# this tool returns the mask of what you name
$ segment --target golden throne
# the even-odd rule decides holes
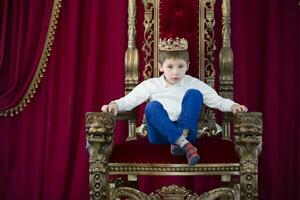
[[[141,125],[137,127],[137,110],[118,114],[115,118],[111,113],[93,112],[87,113],[86,118],[87,147],[89,154],[89,173],[90,199],[180,199],[196,200],[209,199],[258,199],[258,159],[262,146],[262,114],[257,112],[239,113],[233,116],[229,113],[220,114],[205,108],[198,126],[199,138],[198,147],[201,158],[200,164],[189,166],[184,158],[172,157],[169,152],[169,145],[150,144],[144,139],[139,139],[147,134],[144,119]],[[178,36],[187,38],[190,45],[191,65],[189,73],[200,78],[213,87],[219,89],[219,94],[229,98],[233,98],[233,56],[230,43],[231,30],[230,25],[230,0],[219,1],[211,0],[144,0],[140,2],[133,0],[128,0],[128,47],[125,57],[125,94],[139,83],[139,76],[145,79],[160,76],[157,68],[158,48],[158,37]],[[200,195],[186,187],[181,187],[175,184],[167,185],[149,194],[140,191],[136,184],[138,176],[200,176],[205,175],[221,177],[221,185]],[[114,144],[114,133],[115,123],[117,119],[128,120],[128,136],[127,141],[121,144]],[[140,17],[142,12],[143,19],[142,23],[144,31],[140,31],[141,23],[137,23],[136,17]],[[112,179],[118,175],[126,176],[126,180],[118,178]],[[149,152],[162,156],[153,158]],[[183,28],[178,29],[178,23],[183,24]],[[137,8],[143,11],[138,13]],[[140,41],[138,47],[136,40]]]

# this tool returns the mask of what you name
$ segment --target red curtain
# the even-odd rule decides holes
[[[46,72],[37,92],[31,103],[27,106],[23,112],[14,117],[0,117],[0,200],[9,200],[23,199],[30,200],[78,200],[89,199],[88,178],[88,156],[85,146],[85,113],[89,111],[100,111],[100,106],[112,99],[124,94],[124,55],[127,39],[127,0],[95,1],[63,0],[53,48]],[[12,0],[1,0],[0,5],[4,10],[6,4]],[[41,2],[36,1],[34,10],[39,10]],[[40,18],[49,17],[49,12],[39,14]],[[29,55],[32,50],[28,47],[22,54]],[[34,6],[27,0],[23,4],[27,6]],[[1,21],[4,21],[4,12],[0,11]],[[17,16],[20,14],[16,11],[8,14]],[[10,76],[2,71],[0,76]],[[42,27],[39,26],[34,29],[39,32]],[[0,50],[9,53],[6,49],[2,49],[2,41]],[[38,41],[43,45],[45,41]],[[31,11],[31,7],[25,7]],[[16,4],[21,2],[15,0]]]
[[[264,130],[263,135],[263,148],[259,166],[259,187],[260,199],[300,199],[300,175],[298,171],[300,164],[300,148],[299,144],[300,140],[299,136],[300,132],[299,124],[300,118],[300,94],[299,96],[300,86],[299,80],[300,74],[300,8],[299,1],[294,0],[282,1],[264,0],[245,1],[235,0],[232,3],[232,32],[234,55],[234,77],[235,99],[247,105],[251,111],[261,111],[263,115]]]
[[[45,1],[41,5],[38,0],[22,1],[9,1],[5,0],[1,2],[0,12],[1,10],[0,29],[0,42],[1,46],[0,51],[0,111],[4,111],[15,106],[19,103],[27,90],[37,69],[44,45],[49,23],[52,6],[52,1]]]
[[[85,113],[89,111],[99,111],[101,105],[124,94],[124,54],[127,44],[127,0],[95,1],[63,0],[54,44],[45,75],[33,100],[21,114],[11,118],[0,117],[0,199],[7,200],[23,199],[34,200],[48,199],[63,200],[89,199],[88,188],[88,156],[85,147]],[[260,199],[300,199],[299,184],[300,176],[297,171],[300,163],[299,156],[300,148],[298,144],[300,131],[297,123],[300,119],[299,95],[300,85],[297,79],[300,75],[300,38],[300,9],[296,0],[280,1],[268,0],[264,1],[256,0],[248,1],[232,0],[232,39],[234,55],[234,76],[235,100],[247,105],[251,111],[263,111],[264,121],[263,151],[260,160],[260,172],[259,187]],[[3,78],[12,78],[6,69],[10,66],[4,61],[17,54],[8,50],[6,45],[14,35],[4,36],[3,32],[5,23],[15,25],[6,16],[19,17],[19,11],[6,6],[21,1],[1,0],[0,5],[0,23],[1,31],[0,56],[1,98],[4,91],[13,86],[11,82],[2,82]],[[18,54],[22,57],[32,61],[33,53],[38,52],[31,49],[29,40],[29,47],[23,47]],[[124,141],[126,126],[120,123],[117,128],[117,142]],[[29,3],[23,4],[31,12],[39,12],[40,3]],[[49,19],[49,11],[44,10],[36,20]],[[34,45],[44,45],[42,39],[31,40]],[[41,26],[36,27],[34,22],[32,29],[42,34]],[[32,63],[27,66],[34,67],[37,63]],[[21,91],[22,84],[15,88]],[[13,101],[5,98],[9,104]],[[195,183],[186,183],[198,185],[195,177]],[[29,74],[33,73],[21,68]],[[23,31],[29,34],[36,33]]]

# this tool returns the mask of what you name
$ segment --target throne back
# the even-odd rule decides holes
[[[257,199],[258,157],[261,151],[262,139],[262,120],[261,113],[240,113],[234,116],[234,130],[231,135],[232,114],[226,113],[222,116],[217,114],[211,109],[205,108],[198,126],[199,139],[196,145],[201,156],[201,163],[191,166],[187,165],[186,157],[174,157],[170,154],[169,145],[150,144],[144,136],[147,134],[144,118],[141,125],[137,126],[137,116],[144,117],[139,108],[128,112],[118,114],[116,118],[111,113],[87,113],[86,119],[87,141],[90,158],[90,191],[91,199],[114,199],[125,197],[136,199],[190,199],[215,199],[219,197],[230,199]],[[219,94],[227,98],[233,98],[233,78],[232,74],[233,60],[233,54],[230,45],[230,1],[200,0],[145,0],[141,2],[128,0],[128,47],[125,57],[125,95],[129,92],[138,84],[140,80],[160,76],[157,66],[158,54],[158,38],[183,37],[188,40],[191,63],[188,73],[204,81],[213,88],[219,89]],[[222,181],[228,183],[200,195],[196,194],[187,188],[174,185],[166,186],[151,194],[147,194],[139,190],[136,183],[137,177],[142,175],[149,176],[188,176],[209,175],[220,176]],[[121,144],[114,144],[114,129],[116,120],[128,120],[128,137],[126,142]],[[110,179],[114,175],[126,175],[129,180]],[[237,176],[239,180],[235,181],[230,176]],[[220,127],[216,122],[220,120]]]

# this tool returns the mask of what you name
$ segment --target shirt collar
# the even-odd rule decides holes
[[[159,78],[164,87],[167,87],[168,85],[167,81],[166,81],[163,73]],[[181,82],[179,82],[172,86],[183,86],[184,84],[184,80],[186,76],[186,75],[179,81]]]

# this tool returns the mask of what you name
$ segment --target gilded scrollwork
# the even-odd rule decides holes
[[[198,123],[198,138],[200,138],[204,136],[216,136],[222,133],[222,127],[216,123],[215,115],[211,109],[209,109],[205,114],[203,119],[201,119]]]
[[[89,153],[89,177],[90,193],[91,199],[95,200],[102,199],[107,199],[107,181],[108,167],[107,165],[109,156],[111,155],[113,143],[113,134],[115,123],[115,119],[112,113],[99,113],[93,112],[95,113],[87,113],[86,118],[87,148]]]
[[[262,113],[252,112],[254,113],[239,113],[234,116],[235,144],[236,151],[240,158],[240,173],[241,199],[258,199],[258,156],[260,155],[262,148],[262,132],[263,128],[262,123]]]
[[[159,200],[161,199],[158,194],[152,194],[148,195],[136,189],[128,187],[118,187],[113,189],[112,189],[110,194],[110,198],[111,200],[118,199],[122,197],[126,197],[130,199],[131,200]]]
[[[209,85],[215,89],[215,74],[216,74],[214,66],[214,56],[216,48],[215,33],[214,29],[215,23],[214,9],[215,5],[215,0],[204,0],[199,2],[199,65],[199,78],[204,81]],[[205,111],[206,118],[211,117],[208,121],[215,120],[215,113],[210,109],[205,108],[206,112]]]
[[[239,187],[237,186],[233,187],[224,187],[216,188],[202,194],[203,195],[198,196],[197,194],[190,195],[185,199],[188,200],[215,200],[219,199],[230,200],[240,200],[240,196]]]
[[[153,28],[154,22],[154,17],[153,13],[154,7],[154,3],[153,1],[149,1],[143,0],[144,6],[144,20],[143,24],[145,29],[144,32],[144,40],[142,48],[145,54],[144,60],[145,62],[145,66],[143,71],[143,75],[144,79],[147,79],[153,76],[153,65],[154,60],[152,56],[153,52],[154,36],[154,26]]]
[[[142,123],[139,127],[136,128],[136,134],[143,137],[147,136],[147,124],[146,123]]]
[[[214,88],[215,86],[215,78],[214,59],[214,55],[216,48],[215,34],[214,30],[215,22],[214,12],[215,0],[206,0],[204,6],[205,12],[204,27],[205,27],[204,31],[204,35],[205,49],[206,49],[205,54],[205,79],[208,85],[209,85]]]
[[[136,189],[131,188],[127,187],[121,187],[113,188],[110,195],[110,199],[117,199],[123,197],[127,197],[131,200],[216,200],[221,198],[228,200],[240,200],[239,191],[239,187],[235,187],[231,188],[227,187],[222,187],[211,190],[199,196],[199,195],[188,190],[184,187],[180,187],[176,185],[168,185],[170,186],[165,186],[148,195]]]

